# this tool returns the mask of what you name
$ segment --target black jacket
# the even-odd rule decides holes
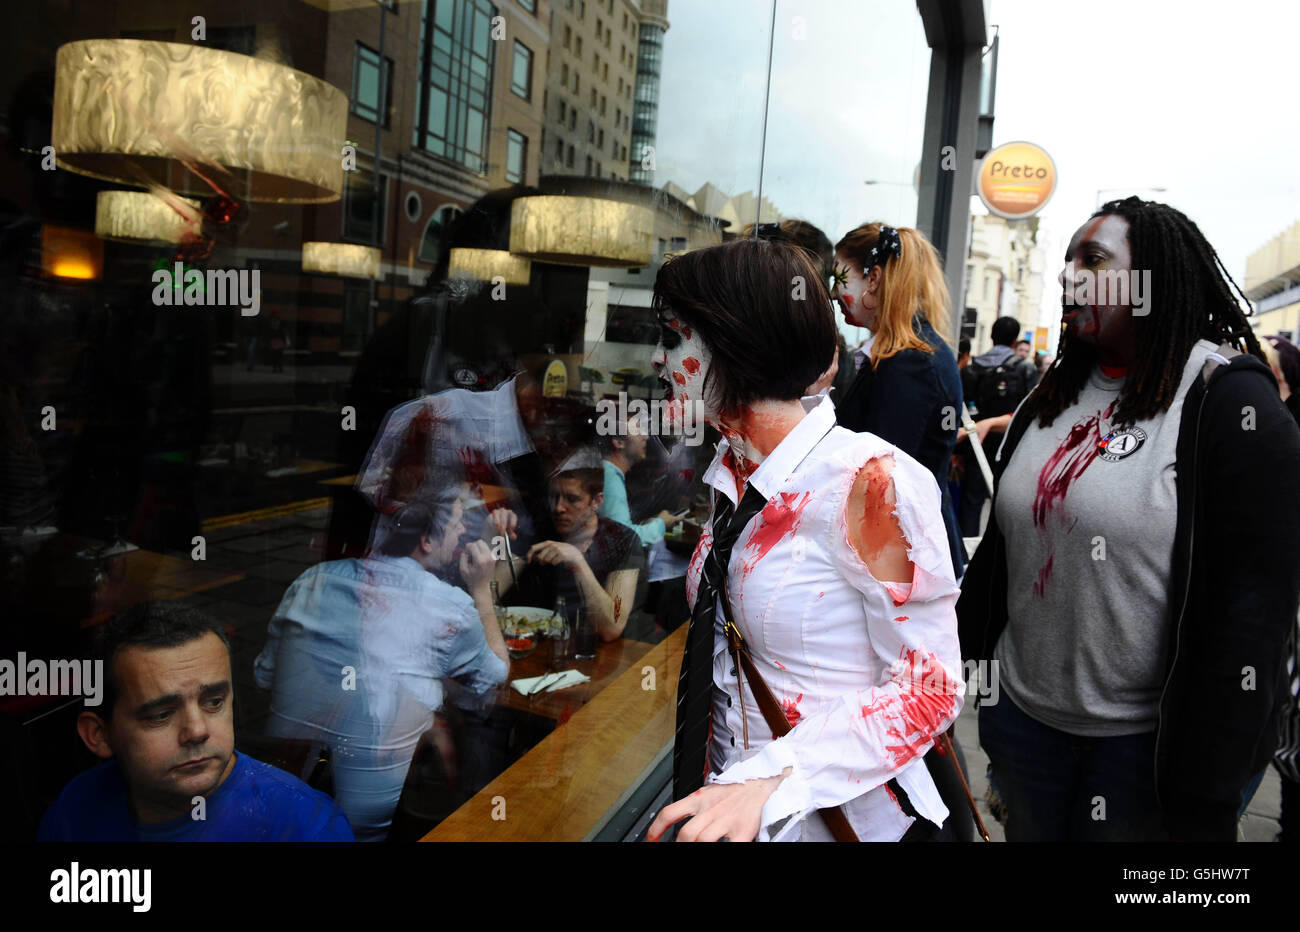
[[[1277,746],[1277,707],[1286,692],[1284,646],[1300,605],[1300,431],[1281,400],[1271,372],[1254,356],[1239,354],[1192,382],[1182,412],[1176,455],[1177,524],[1172,558],[1165,687],[1161,696],[1153,766],[1156,789],[1168,831],[1175,840],[1235,841],[1242,791],[1251,778],[1266,767]],[[957,608],[963,659],[989,659],[1006,622],[1007,572],[1004,543],[994,514],[967,571]],[[1029,421],[1016,416],[994,468],[995,488]]]
[[[920,313],[912,322],[917,332],[933,349],[932,354],[913,349],[904,350],[872,367],[867,358],[846,393],[836,401],[837,424],[852,430],[873,433],[913,457],[933,474],[940,487],[944,520],[948,535],[955,576],[960,577],[965,558],[950,499],[947,478],[963,404],[961,380],[952,351]]]

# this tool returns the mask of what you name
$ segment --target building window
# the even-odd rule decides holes
[[[490,39],[491,21],[497,10],[488,0],[440,0],[426,9],[420,67],[422,79],[419,85],[415,139],[416,147],[458,163],[479,173],[486,171],[488,130],[496,43]]]
[[[593,165],[591,156],[589,154],[586,158],[586,163],[585,176],[590,177],[592,173],[592,169]]]
[[[567,63],[562,63],[561,68],[561,86],[567,86],[568,82],[568,68]]]
[[[514,46],[514,52],[511,89],[515,94],[526,100],[531,100],[532,51],[516,39]]]
[[[605,95],[600,95],[600,104],[599,111],[602,116],[604,116],[606,112],[606,99]]]
[[[576,120],[577,108],[572,106],[569,111],[569,130],[576,130]]]
[[[381,79],[378,53],[358,42],[355,48],[351,112],[375,123],[382,112],[385,129],[391,124],[388,104],[391,99],[393,62],[391,58],[385,57],[384,75]],[[380,98],[380,85],[384,88],[382,102]]]
[[[570,169],[574,167],[574,156],[575,154],[573,145],[571,144],[567,146],[566,160],[565,158],[566,167]]]
[[[345,185],[342,235],[344,239],[370,244],[383,245],[386,226],[386,214],[388,183],[388,177],[382,178],[379,209],[379,236],[377,240],[373,238],[374,224],[374,186],[373,175],[370,171],[345,172]]]
[[[597,143],[598,147],[603,148],[604,142],[604,132],[602,127],[598,132],[598,141]]]
[[[556,152],[555,157],[557,164],[563,163],[564,153],[565,147],[563,139],[557,137],[556,142]]]
[[[580,21],[585,21],[585,0],[579,0],[579,17],[578,17]]]
[[[575,36],[575,53],[580,59],[582,54],[582,36]]]
[[[425,228],[421,239],[418,257],[420,261],[438,264],[446,247],[448,230],[454,221],[463,211],[454,205],[446,205],[434,212]]]
[[[575,94],[579,93],[580,84],[580,80],[578,70],[575,68],[573,75],[573,91]]]
[[[566,115],[566,106],[564,100],[559,100],[559,120],[561,124],[565,121]]]
[[[527,138],[513,129],[509,129],[507,133],[507,151],[505,177],[508,182],[522,183],[525,177],[527,160]]]
[[[590,104],[591,108],[595,109],[597,102],[597,95],[596,90],[594,87],[590,89]]]

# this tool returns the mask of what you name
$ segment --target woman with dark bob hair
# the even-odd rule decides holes
[[[839,428],[830,399],[800,401],[805,389],[829,368],[835,349],[835,325],[826,287],[807,252],[788,242],[742,239],[684,254],[665,263],[655,280],[654,303],[662,333],[652,361],[678,410],[693,404],[724,437],[704,478],[714,497],[711,518],[687,570],[687,591],[692,610],[678,695],[673,803],[662,810],[648,832],[652,841],[679,822],[678,840],[930,840],[949,817],[922,758],[960,711],[964,695],[954,614],[957,594],[936,483],[924,466],[874,435]]]
[[[963,652],[968,659],[992,660],[1000,682],[1000,702],[980,705],[980,736],[1007,810],[1006,837],[1013,841],[1183,840],[1234,841],[1238,818],[1278,745],[1276,706],[1286,692],[1284,646],[1300,602],[1300,430],[1286,409],[1217,253],[1189,217],[1164,204],[1129,198],[1106,203],[1075,232],[1064,257],[1062,334],[1056,361],[1013,413],[995,463],[993,513],[964,579],[959,608]]]

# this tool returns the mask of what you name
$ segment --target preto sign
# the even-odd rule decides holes
[[[1036,145],[1026,142],[1012,142],[997,147],[985,156],[980,172],[978,188],[981,199],[990,212],[1007,219],[1024,219],[1037,213],[1048,201],[1053,194],[1056,183],[1056,171],[1054,163],[1046,151]]]

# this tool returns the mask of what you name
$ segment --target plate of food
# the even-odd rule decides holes
[[[505,608],[503,627],[505,631],[531,634],[544,633],[548,629],[550,621],[554,613],[552,609],[518,606],[510,606]]]

